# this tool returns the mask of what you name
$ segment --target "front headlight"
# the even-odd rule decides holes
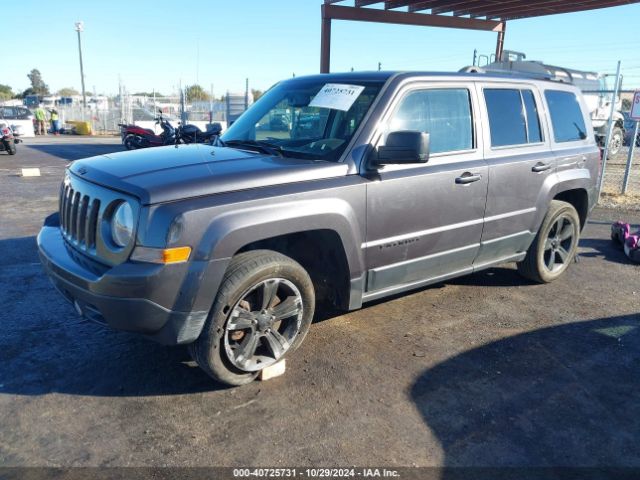
[[[124,247],[128,245],[132,239],[134,226],[133,211],[131,207],[127,202],[122,202],[116,209],[113,214],[111,221],[111,234],[113,242],[120,247]]]

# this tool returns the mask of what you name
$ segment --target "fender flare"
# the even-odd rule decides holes
[[[217,291],[225,271],[234,254],[250,243],[287,234],[315,230],[330,230],[335,232],[341,241],[348,264],[350,279],[361,277],[364,271],[364,256],[361,246],[363,241],[361,226],[355,213],[349,203],[336,197],[322,200],[305,200],[286,202],[275,205],[261,206],[235,210],[217,216],[206,229],[199,244],[195,249],[194,260],[199,260],[208,265],[201,273],[200,286],[195,303],[200,307],[208,301],[210,308],[211,295]]]

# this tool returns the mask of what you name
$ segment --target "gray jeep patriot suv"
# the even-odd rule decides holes
[[[309,329],[317,300],[329,301],[344,309],[356,309],[366,302],[507,262],[516,262],[523,276],[538,282],[550,282],[563,274],[576,253],[580,232],[595,201],[600,154],[593,137],[589,114],[576,87],[540,79],[472,74],[402,73],[377,72],[321,75],[289,79],[272,87],[221,136],[217,145],[182,145],[112,154],[76,161],[69,166],[60,190],[59,213],[48,217],[37,239],[44,269],[62,294],[87,318],[119,329],[142,333],[164,344],[187,344],[194,359],[212,378],[233,385],[249,382],[263,369],[299,347]]]

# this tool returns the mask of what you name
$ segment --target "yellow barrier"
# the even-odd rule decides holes
[[[92,127],[91,122],[85,121],[67,121],[66,123],[70,124],[75,126],[76,132],[77,134],[82,135],[92,135]]]

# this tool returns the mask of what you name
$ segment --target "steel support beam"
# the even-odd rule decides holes
[[[536,17],[596,9],[619,5],[618,0],[586,0],[575,3],[557,0],[551,0],[532,4],[528,2],[510,2],[499,7],[485,8],[482,12],[478,11],[472,15],[490,18],[495,18],[508,19],[516,17],[528,17],[532,16]]]
[[[496,61],[501,61],[502,54],[504,49],[504,43],[506,28],[506,22],[502,22],[502,26],[501,30],[499,30],[497,35],[496,52],[495,50]]]
[[[502,28],[502,22],[494,20],[481,20],[440,15],[436,15],[398,11],[392,11],[369,8],[361,8],[341,6],[328,4],[322,4],[323,18],[342,20],[359,21],[394,24],[466,29],[490,31],[499,32]]]
[[[329,73],[330,71],[331,28],[331,17],[326,15],[326,9],[329,5],[324,3],[321,7],[322,11],[321,20],[321,50],[320,73]]]

